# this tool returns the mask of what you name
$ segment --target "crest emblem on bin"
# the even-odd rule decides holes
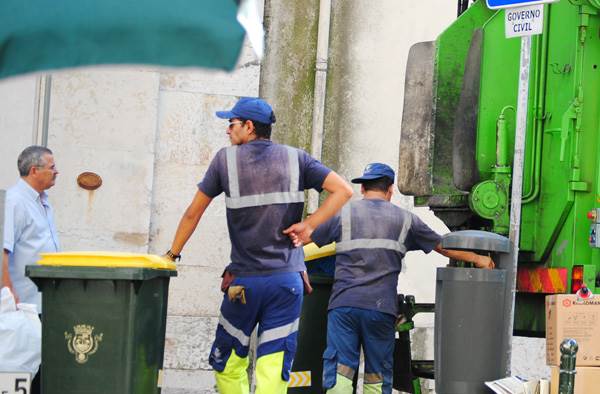
[[[67,347],[70,353],[75,355],[75,359],[77,363],[82,364],[86,363],[90,355],[95,354],[104,335],[101,333],[93,336],[94,327],[90,325],[80,324],[73,327],[74,334],[67,332],[64,333],[67,343]]]

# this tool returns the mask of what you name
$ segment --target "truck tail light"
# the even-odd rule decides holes
[[[583,265],[576,265],[572,267],[571,286],[571,291],[572,293],[576,293],[583,285],[584,287],[583,280],[583,269],[584,269]]]

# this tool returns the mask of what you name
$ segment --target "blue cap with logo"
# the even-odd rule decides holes
[[[265,124],[270,124],[275,123],[276,119],[271,106],[265,101],[259,98],[251,97],[243,97],[237,102],[231,110],[227,111],[217,111],[216,116],[223,119],[229,119],[236,118],[256,121]]]
[[[365,168],[362,176],[351,180],[352,183],[363,183],[368,181],[385,177],[389,178],[393,183],[395,178],[395,173],[393,169],[389,166],[385,164],[381,163],[369,163]]]

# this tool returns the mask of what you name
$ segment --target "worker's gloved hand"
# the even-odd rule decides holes
[[[299,274],[301,275],[303,282],[304,290],[306,294],[311,294],[313,290],[313,289],[310,283],[309,278],[306,271],[304,271]]]
[[[478,257],[474,264],[477,268],[491,269],[495,268],[495,264],[491,257],[489,256],[478,255]]]
[[[226,270],[225,270],[222,275],[221,290],[222,292],[226,292],[235,278],[235,275]]]
[[[244,286],[236,285],[229,286],[227,290],[227,294],[230,302],[235,302],[239,300],[242,304],[246,304],[245,291],[245,290]]]

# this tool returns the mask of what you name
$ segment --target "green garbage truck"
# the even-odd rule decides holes
[[[561,0],[543,6],[543,34],[531,36],[531,44],[522,185],[520,231],[514,330],[519,335],[541,336],[545,333],[544,295],[575,292],[583,286],[595,292],[600,285],[600,0]],[[521,39],[505,37],[506,10],[491,10],[485,1],[476,0],[434,41],[418,43],[411,48],[407,65],[404,108],[401,135],[398,185],[401,193],[414,196],[416,206],[429,206],[452,230],[475,229],[508,235],[511,204],[511,183],[514,167],[513,158],[520,71]]]

